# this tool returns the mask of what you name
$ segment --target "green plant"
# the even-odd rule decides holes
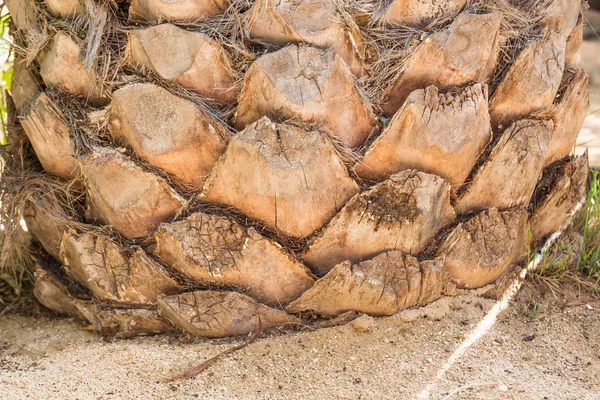
[[[580,255],[577,264],[577,270],[595,280],[596,285],[600,287],[600,170],[592,170],[590,174],[590,187],[585,205],[576,217],[574,222],[576,230],[581,233],[582,237],[580,241]]]

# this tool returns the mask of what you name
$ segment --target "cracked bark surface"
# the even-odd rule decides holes
[[[41,88],[38,82],[27,68],[23,60],[15,60],[13,68],[13,76],[11,85],[10,94],[15,105],[16,110],[20,113],[25,110],[29,103],[36,99],[41,92]]]
[[[408,170],[393,175],[387,180],[375,186],[371,190],[355,195],[308,245],[307,249],[299,257],[318,275],[324,275],[336,265],[347,260],[354,263],[371,258],[380,253],[389,250],[398,250],[414,255],[420,253],[440,228],[454,221],[455,214],[450,202],[450,186],[440,177],[413,170]]]
[[[71,18],[79,16],[85,14],[86,10],[84,0],[44,0],[44,2],[48,8],[51,14],[59,18]]]
[[[58,30],[51,42],[40,54],[38,58],[40,66],[40,73],[45,84],[51,88],[57,88],[66,92],[80,97],[94,105],[99,106],[105,105],[108,101],[105,95],[102,81],[94,69],[88,71],[85,66],[85,61],[81,54],[85,54],[82,45],[78,43],[66,33]]]
[[[295,317],[287,314],[283,311],[274,309],[258,303],[249,297],[239,293],[233,292],[199,291],[186,293],[176,296],[160,296],[158,300],[158,311],[160,315],[172,322],[175,326],[192,335],[208,337],[222,337],[246,335],[251,332],[255,332],[259,327],[266,328],[295,324],[301,322]]]
[[[42,246],[49,254],[57,260],[59,260],[60,244],[64,232],[68,229],[69,217],[63,208],[56,204],[53,204],[43,197],[27,202],[23,215],[28,230],[31,234]]]
[[[75,147],[70,134],[70,129],[63,114],[54,102],[46,95],[42,93],[35,100],[22,120],[21,124],[44,170],[53,175],[69,180],[77,177],[79,164],[75,154]]]
[[[553,126],[552,120],[522,120],[515,123],[504,132],[485,163],[477,170],[465,192],[460,198],[455,206],[457,213],[463,214],[488,208],[508,209],[517,206],[524,206],[528,205],[542,172]]]
[[[151,164],[171,174],[188,186],[196,190],[200,188],[215,164],[227,147],[227,143],[220,133],[222,129],[193,103],[170,93],[165,89],[152,84],[135,84],[119,89],[114,93],[110,113],[110,130],[114,139],[129,146],[137,155]]]
[[[229,6],[229,0],[131,0],[129,11],[129,21],[138,22],[159,23],[164,21],[185,22],[195,22],[205,18],[222,14]]]
[[[281,50],[261,56],[251,66],[245,76],[234,119],[234,125],[239,131],[264,116],[276,121],[297,118],[312,124],[316,124],[349,147],[359,147],[376,130],[377,120],[370,106],[362,96],[357,88],[354,77],[346,64],[333,50],[323,50],[302,45],[289,45]]]
[[[278,244],[260,235],[252,228],[247,228],[228,218],[200,213],[196,213],[184,220],[169,224],[162,224],[155,236],[157,244],[155,254],[176,270],[199,282],[224,284],[237,286],[259,301],[274,305],[287,304],[313,285],[314,279],[309,270]]]
[[[164,293],[173,294],[181,291],[181,287],[173,280],[159,264],[150,259],[146,253],[139,247],[125,250],[107,236],[99,233],[89,233],[79,234],[71,230],[64,233],[61,244],[60,258],[64,265],[67,274],[77,280],[90,290],[100,301],[108,301],[142,305],[155,304],[157,296]]]
[[[380,181],[399,171],[407,169],[418,169],[428,173],[437,174],[449,182],[454,189],[460,187],[465,181],[480,155],[489,142],[492,135],[488,110],[488,93],[486,85],[477,84],[443,94],[434,86],[412,92],[403,106],[395,115],[390,124],[368,149],[363,158],[355,167],[356,174],[364,179]]]
[[[184,200],[161,178],[155,175],[144,171],[127,158],[116,151],[105,149],[96,149],[95,153],[82,160],[82,171],[84,176],[86,189],[86,202],[91,217],[107,225],[111,226],[128,239],[145,237],[154,232],[160,223],[170,220],[179,213],[184,206]]]
[[[527,213],[524,209],[500,212],[495,207],[478,214],[452,230],[438,250],[438,256],[445,257],[445,268],[454,282],[461,288],[470,289],[479,288],[493,282],[512,265],[527,253]]]
[[[79,318],[85,318],[79,310],[73,303],[75,299],[70,295],[66,286],[48,272],[38,267],[34,273],[34,288],[33,293],[35,297],[42,305],[59,314]]]
[[[262,221],[285,235],[299,238],[310,235],[334,216],[349,199],[359,191],[358,185],[349,175],[333,144],[320,132],[285,124],[277,124],[264,117],[232,138],[226,152],[214,168],[210,178],[206,182],[200,198],[206,201],[234,206],[248,216]]]
[[[354,264],[348,261],[338,264],[326,275],[317,281],[314,286],[287,307],[287,312],[294,313],[311,310],[320,315],[336,316],[352,310],[373,315],[393,315],[401,309],[419,305],[426,305],[438,299],[443,295],[452,291],[448,276],[444,269],[443,258],[419,263],[416,258],[406,255],[400,251],[389,251],[381,254],[370,260]]]
[[[449,0],[445,1],[435,0],[392,0],[387,8],[383,17],[382,22],[387,26],[419,26],[426,25],[436,20],[455,16],[466,4],[468,0]]]
[[[118,338],[129,338],[139,336],[145,336],[162,334],[175,331],[174,327],[159,315],[156,311],[142,308],[132,308],[126,309],[116,308],[112,308],[102,305],[98,305],[88,301],[75,300],[74,303],[80,313],[84,315],[95,331],[103,335]]]
[[[347,26],[343,23],[336,4],[334,0],[257,0],[245,16],[246,31],[249,39],[256,43],[273,45],[281,47],[292,43],[296,44],[305,43],[321,49],[333,49],[344,61],[356,76],[361,76],[365,71],[364,60],[366,56],[365,47],[357,25]]]
[[[164,79],[173,81],[184,87],[192,90],[200,95],[227,105],[233,103],[237,96],[233,66],[227,54],[219,43],[200,32],[187,31],[171,24],[163,24],[149,28],[133,30],[128,33],[127,55],[130,60],[154,71]]]
[[[496,89],[490,101],[490,113],[493,129],[504,129],[516,121],[528,117],[533,113],[546,110],[551,107],[558,92],[564,71],[566,38],[547,28],[540,37],[534,40],[523,49],[506,74]]]
[[[557,168],[550,167],[545,173],[551,174],[555,172],[558,176],[553,180],[551,189],[544,197],[541,203],[535,210],[530,219],[530,228],[533,240],[538,241],[549,235],[562,229],[572,218],[574,209],[578,203],[585,200],[587,188],[587,183],[589,167],[589,161],[587,154],[573,158],[566,163]],[[543,190],[543,188],[538,188],[538,190]],[[538,197],[537,192],[534,197]],[[544,181],[543,177],[540,182]]]
[[[391,81],[385,90],[382,99],[382,109],[386,116],[393,116],[401,107],[412,91],[433,85],[443,88],[465,85],[473,81],[484,82],[490,79],[496,66],[499,46],[498,42],[501,17],[498,13],[484,14],[470,14],[466,13],[458,16],[454,22],[447,29],[433,33],[422,41],[409,57],[406,64]]]
[[[563,79],[564,91],[552,107],[551,112],[554,123],[554,127],[549,145],[548,151],[545,157],[544,165],[547,166],[554,162],[564,157],[569,155],[575,146],[578,135],[580,131],[589,108],[590,100],[589,78],[586,72],[582,70],[578,70],[573,72],[566,72]]]

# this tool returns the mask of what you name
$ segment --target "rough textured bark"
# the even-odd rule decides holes
[[[403,308],[428,304],[438,299],[448,292],[449,279],[444,269],[444,259],[420,262],[415,258],[398,251],[390,251],[379,255],[370,260],[354,264],[349,261],[342,262],[336,266],[298,299],[291,303],[285,310],[294,313],[311,310],[321,315],[334,316],[353,310],[373,315],[391,315]]]
[[[114,150],[99,149],[82,161],[82,169],[85,180],[86,190],[86,199],[91,217],[113,227],[126,238],[131,239],[145,237],[153,233],[161,222],[170,220],[178,214],[184,206],[184,201],[164,180],[153,174],[144,171],[128,159]]]
[[[223,136],[222,128],[207,115],[199,109],[196,104],[171,94],[167,90],[152,84],[135,84],[118,90],[114,93],[110,113],[111,134],[116,140],[126,144],[140,157],[155,166],[171,174],[193,189],[199,189],[217,161],[226,148],[227,143]]]
[[[146,253],[140,248],[125,250],[107,236],[100,233],[90,233],[78,234],[72,230],[64,233],[61,243],[60,257],[65,267],[66,273],[86,286],[101,301],[119,302],[131,304],[147,305],[156,303],[156,299],[159,294],[173,294],[181,291],[181,287],[173,280],[159,264],[150,259]]]
[[[538,241],[562,228],[571,220],[577,204],[585,200],[587,185],[589,160],[587,154],[573,158],[565,163],[559,163],[546,169],[534,195],[534,199],[539,198],[540,202],[535,209],[530,219],[530,228],[533,241]]]
[[[455,206],[459,214],[491,208],[506,209],[516,206],[525,206],[529,203],[537,182],[542,172],[553,126],[552,121],[536,120],[523,120],[515,123],[504,132],[487,159],[475,174],[466,190]]]
[[[527,117],[535,112],[546,110],[552,105],[560,86],[564,70],[566,38],[547,28],[540,37],[532,41],[518,56],[496,89],[490,103],[490,112],[493,129],[504,129],[514,122]]]
[[[131,4],[129,10],[129,19],[133,21],[156,23],[163,21],[194,22],[212,16],[218,15],[224,12],[229,5],[229,0],[131,0]]]
[[[56,204],[54,204],[42,197],[28,202],[25,208],[23,217],[26,223],[28,230],[32,235],[52,257],[59,260],[60,244],[64,232],[69,228],[68,223],[68,216],[63,208]]]
[[[388,250],[400,250],[406,253],[415,255],[420,253],[440,228],[454,221],[455,217],[454,211],[450,203],[450,186],[440,177],[413,170],[409,170],[393,175],[387,180],[366,191],[355,196],[345,206],[308,245],[306,251],[301,254],[301,258],[318,275],[326,274],[337,264],[347,260],[356,263]]]
[[[195,280],[205,283],[216,283],[236,286],[246,291],[253,297],[261,301],[275,305],[286,304],[296,298],[313,284],[314,280],[309,270],[274,242],[260,235],[252,228],[247,228],[228,218],[200,213],[195,213],[183,221],[161,225],[155,236],[157,244],[155,254],[181,273]]]
[[[160,315],[168,319],[179,328],[192,335],[211,337],[223,337],[244,335],[257,330],[259,327],[268,328],[299,323],[298,319],[279,310],[274,309],[258,303],[249,297],[239,293],[231,292],[198,291],[185,293],[178,296],[160,296],[158,302],[158,308]]]
[[[49,173],[67,179],[73,179],[77,177],[79,163],[75,156],[75,147],[70,134],[70,130],[63,114],[58,107],[47,95],[41,94],[34,101],[21,122],[23,128],[43,168]]]
[[[345,62],[356,76],[361,76],[365,71],[365,47],[358,28],[354,25],[349,26],[345,25],[337,10],[336,0],[257,0],[246,15],[246,30],[249,39],[254,42],[282,47],[291,43],[305,43],[321,49],[333,49]]]
[[[425,25],[437,20],[455,16],[466,4],[468,0],[449,0],[445,1],[427,0],[392,0],[386,10],[382,20],[385,25],[390,26],[416,26]]]
[[[458,287],[472,289],[482,287],[494,281],[508,268],[527,253],[527,212],[523,210],[506,211],[502,212],[492,208],[476,215],[452,230],[438,250],[438,256],[445,257],[445,268]]]
[[[35,270],[34,277],[34,289],[33,293],[35,297],[42,305],[55,312],[63,315],[80,318],[84,318],[77,307],[73,304],[74,299],[69,293],[65,285],[48,272],[39,267]]]
[[[104,89],[99,76],[93,69],[89,71],[86,68],[84,58],[80,55],[85,54],[81,45],[79,44],[65,32],[58,31],[55,35],[51,42],[40,55],[39,59],[40,69],[40,73],[46,86],[58,88],[68,93],[79,96],[87,100],[94,105],[102,105],[106,104],[108,100],[104,93]]]
[[[380,181],[399,171],[407,169],[417,169],[443,177],[455,189],[463,184],[476,162],[479,156],[491,139],[490,121],[487,107],[488,101],[487,85],[476,84],[462,89],[442,93],[434,86],[412,92],[403,106],[395,115],[390,124],[368,149],[363,158],[355,167],[355,171],[361,178]]]
[[[281,50],[261,56],[250,68],[246,74],[239,99],[239,104],[235,116],[235,127],[241,130],[247,125],[265,116],[275,121],[296,118],[319,125],[325,130],[349,147],[359,147],[375,131],[377,120],[370,107],[357,88],[354,77],[348,67],[333,50],[322,50],[302,45],[290,45]]]
[[[567,72],[563,80],[563,85],[564,89],[550,111],[554,122],[554,127],[544,163],[546,166],[570,154],[575,147],[576,141],[584,120],[589,108],[590,98],[589,80],[586,72],[582,70],[572,72]]]
[[[26,34],[39,28],[36,17],[36,9],[34,0],[5,0],[4,3],[8,9],[11,19],[17,30],[24,34]]]
[[[118,308],[112,308],[86,301],[81,301],[75,300],[74,304],[82,315],[83,314],[90,323],[95,331],[107,336],[113,336],[117,338],[127,338],[139,336],[145,336],[161,334],[174,331],[174,327],[158,315],[157,311],[141,308],[130,308],[126,309]]]
[[[24,61],[17,59],[14,64],[13,69],[13,79],[11,85],[10,95],[15,105],[16,110],[20,113],[26,109],[30,102],[37,98],[41,92],[40,86],[27,67]]]
[[[207,98],[212,99],[224,104],[231,104],[237,98],[237,90],[233,66],[226,52],[217,42],[200,32],[187,31],[171,24],[163,24],[149,28],[132,30],[128,36],[127,52],[130,60],[154,71],[164,79],[173,81]]]
[[[274,123],[264,117],[232,138],[226,152],[214,169],[204,188],[200,198],[210,202],[230,205],[240,210],[250,217],[260,220],[287,236],[302,237],[310,235],[335,215],[347,200],[359,191],[357,184],[349,175],[333,144],[321,132],[308,130],[290,125]]]
[[[406,64],[389,84],[383,95],[382,103],[382,109],[387,116],[391,116],[397,112],[412,91],[433,85],[443,88],[455,86],[461,86],[473,81],[484,82],[491,78],[497,62],[498,52],[498,41],[501,17],[498,13],[486,14],[470,14],[466,13],[458,16],[451,26],[444,30],[436,32],[425,38],[409,57]]]

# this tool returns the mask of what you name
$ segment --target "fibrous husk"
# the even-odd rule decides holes
[[[336,266],[298,299],[291,303],[285,310],[292,313],[311,310],[321,315],[334,316],[353,310],[373,315],[392,315],[401,309],[419,305],[426,305],[438,299],[447,292],[446,287],[449,283],[449,278],[444,269],[444,259],[419,262],[416,258],[406,255],[400,251],[389,251],[381,254],[370,260],[354,264],[348,260]]]
[[[64,208],[57,204],[49,201],[43,197],[30,200],[25,207],[23,217],[26,223],[28,230],[32,235],[52,257],[59,261],[60,245],[63,234],[69,227],[69,221],[68,216]]]
[[[558,231],[570,222],[577,205],[585,199],[587,186],[589,160],[587,154],[572,158],[568,162],[549,167],[545,172],[534,195],[534,199],[538,198],[541,204],[537,205],[530,219],[530,228],[533,240],[538,241],[550,234]]]
[[[565,54],[565,68],[568,69],[573,70],[577,69],[579,64],[581,60],[581,49],[583,42],[583,26],[584,26],[583,22],[578,24],[567,38]]]
[[[245,335],[261,328],[268,328],[300,323],[297,318],[287,314],[283,311],[274,309],[259,303],[247,296],[234,292],[198,291],[185,293],[177,296],[160,296],[158,300],[158,310],[159,314],[170,321],[179,328],[192,335],[208,337],[223,337]]]
[[[128,250],[123,249],[106,235],[92,232],[79,234],[72,230],[64,233],[61,244],[60,258],[68,275],[82,283],[101,301],[117,302],[142,305],[154,304],[159,294],[173,294],[178,292],[182,289],[166,272],[159,264],[150,259],[146,253],[139,247],[135,247]]]
[[[52,15],[59,18],[72,18],[77,16],[82,15],[86,12],[85,0],[44,0],[45,4]]]
[[[33,103],[22,120],[21,124],[44,170],[54,175],[67,179],[72,179],[77,176],[79,163],[75,155],[75,147],[71,138],[70,129],[63,114],[58,107],[46,94],[42,93]]]
[[[417,169],[443,177],[455,189],[462,185],[491,138],[490,118],[488,112],[488,93],[486,85],[476,84],[459,90],[442,93],[434,86],[412,92],[403,106],[396,114],[389,125],[370,147],[355,168],[356,173],[363,179],[380,181],[401,170],[410,169]]]
[[[449,0],[445,1],[427,0],[391,0],[383,16],[382,21],[385,26],[417,26],[426,25],[436,20],[455,16],[459,11],[465,7],[467,0]]]
[[[94,153],[82,160],[82,171],[84,175],[87,195],[86,199],[91,217],[111,226],[128,239],[143,238],[153,233],[161,222],[171,220],[183,209],[185,202],[167,183],[164,179],[143,170],[131,161],[114,150],[104,149],[97,149]]]
[[[79,96],[85,99],[94,105],[102,105],[106,104],[108,100],[105,95],[103,85],[101,80],[97,73],[92,69],[88,71],[85,64],[85,60],[82,56],[84,53],[82,46],[66,33],[62,31],[58,31],[50,43],[39,56],[40,73],[45,84],[51,88],[57,88],[71,94]]]
[[[10,91],[11,98],[12,98],[18,113],[20,113],[25,109],[26,109],[30,102],[38,96],[41,92],[40,86],[30,71],[25,64],[24,60],[16,60],[13,67],[13,73]]]
[[[454,211],[450,203],[450,186],[440,177],[413,170],[407,170],[391,176],[389,179],[375,186],[370,190],[356,195],[346,205],[309,244],[307,249],[300,257],[318,275],[326,274],[336,265],[347,260],[356,263],[388,250],[398,250],[414,255],[420,253],[440,228],[454,221],[455,217]]]
[[[202,33],[184,30],[171,24],[162,24],[157,26],[144,29],[131,30],[128,35],[127,53],[130,60],[154,71],[164,79],[173,81],[207,98],[216,100],[223,104],[230,104],[236,100],[238,89],[235,83],[235,75],[231,60],[219,43]]]
[[[476,172],[465,191],[456,204],[456,211],[461,214],[493,207],[503,210],[517,206],[525,206],[529,203],[543,169],[544,161],[552,133],[553,123],[549,120],[530,120],[518,121],[510,126],[502,135],[485,162]]]
[[[34,277],[34,288],[33,293],[36,299],[45,307],[59,314],[85,319],[85,317],[80,313],[78,308],[73,303],[74,299],[68,291],[66,286],[50,273],[39,267],[35,270]]]
[[[163,21],[195,22],[208,17],[222,14],[229,6],[229,0],[131,0],[131,4],[129,10],[129,19],[132,21],[137,21],[155,23],[159,23]]]
[[[195,212],[185,220],[161,225],[155,236],[156,242],[155,254],[179,272],[195,280],[206,283],[214,283],[237,286],[258,300],[274,305],[287,304],[313,285],[314,279],[309,270],[276,243],[258,234],[254,228],[247,228],[229,218]]]
[[[521,209],[501,212],[494,208],[491,208],[478,214],[452,230],[438,250],[438,256],[445,257],[445,268],[454,282],[461,288],[472,289],[482,287],[496,280],[508,268],[527,253],[527,212]]]
[[[95,331],[106,336],[113,336],[117,338],[129,338],[139,336],[143,336],[156,335],[175,331],[174,327],[160,316],[156,311],[150,309],[140,308],[113,308],[86,301],[75,300],[74,304],[90,323]]]
[[[111,133],[115,139],[128,145],[142,159],[174,176],[193,189],[200,188],[216,162],[227,147],[227,143],[222,134],[222,128],[192,102],[179,97],[156,85],[146,83],[130,85],[116,91],[113,95],[110,114]]]
[[[245,16],[246,24],[245,28],[247,37],[253,42],[281,47],[293,43],[305,43],[321,49],[333,49],[345,62],[353,73],[358,76],[362,75],[365,71],[365,46],[359,30],[356,25],[347,26],[339,14],[337,0],[257,0]]]
[[[261,56],[250,68],[245,77],[235,116],[235,127],[239,130],[265,116],[275,121],[296,118],[316,124],[347,146],[356,147],[362,145],[375,130],[377,125],[377,120],[370,107],[357,88],[354,77],[346,64],[333,50],[323,50],[302,45],[289,45],[281,50]]]
[[[485,82],[491,78],[497,63],[499,44],[499,33],[501,18],[500,13],[480,14],[474,14],[464,13],[457,17],[453,23],[447,29],[436,32],[425,38],[409,57],[406,62],[385,89],[382,100],[382,109],[387,116],[392,116],[399,110],[411,92],[433,85],[443,88],[464,85],[474,81]]]
[[[590,96],[589,81],[587,73],[583,70],[579,70],[574,72],[566,72],[563,82],[564,90],[551,109],[551,113],[554,123],[554,127],[551,138],[548,151],[545,157],[544,165],[547,166],[556,161],[570,154],[574,148],[576,143],[577,137],[580,131],[589,108],[590,100]]]
[[[39,29],[39,25],[37,21],[37,9],[34,0],[4,0],[4,4],[7,8],[16,29],[26,34],[31,31]]]
[[[565,63],[565,54],[566,38],[551,30],[547,29],[539,37],[531,41],[521,52],[497,87],[490,101],[490,112],[493,129],[504,129],[512,123],[518,120],[529,117],[533,113],[546,110],[552,105],[561,84]]]
[[[277,124],[264,117],[232,138],[225,154],[217,164],[206,183],[200,198],[209,202],[225,204],[237,208],[252,218],[260,220],[286,235],[298,238],[308,236],[323,225],[336,214],[346,201],[359,191],[358,185],[349,175],[334,146],[323,133],[285,124]]]

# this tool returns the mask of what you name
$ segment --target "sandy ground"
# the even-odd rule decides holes
[[[436,379],[439,369],[495,302],[471,295],[441,300],[417,312],[412,323],[398,316],[375,319],[371,332],[361,332],[352,324],[310,332],[278,333],[268,335],[246,348],[218,362],[197,377],[187,381],[165,382],[168,378],[243,340],[200,340],[185,344],[176,336],[107,341],[82,329],[76,321],[11,316],[0,319],[0,399],[308,399],[414,399],[429,385],[433,399],[600,399],[600,310],[584,306],[561,309],[556,305],[546,306],[533,318],[525,313],[527,300],[515,301],[484,338],[467,351],[441,379]]]

